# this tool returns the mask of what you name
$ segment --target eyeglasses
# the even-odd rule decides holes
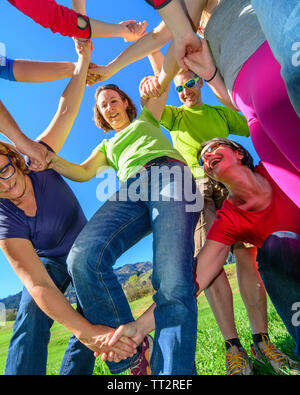
[[[189,80],[184,84],[176,86],[175,89],[178,93],[181,93],[183,91],[184,87],[188,88],[189,89],[193,88],[199,80],[201,78],[197,77],[195,79],[191,79]]]
[[[11,158],[9,154],[6,154],[9,160],[8,165],[7,163],[4,167],[0,168],[0,179],[6,180],[13,176],[14,175],[16,170],[13,164],[12,163]]]

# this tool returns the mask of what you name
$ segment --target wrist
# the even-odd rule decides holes
[[[218,70],[216,66],[215,65],[215,70],[206,76],[205,77],[207,78],[203,78],[206,83],[209,83],[213,81],[211,80],[214,80],[218,72]]]

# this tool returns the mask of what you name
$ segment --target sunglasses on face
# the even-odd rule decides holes
[[[218,148],[223,145],[227,146],[234,150],[239,149],[239,147],[232,142],[228,143],[224,142],[217,142],[215,143],[209,144],[208,146],[204,147],[201,153],[199,162],[200,166],[203,166],[204,164],[205,154],[208,153],[212,153]]]
[[[191,79],[189,80],[184,84],[176,86],[175,89],[178,93],[181,93],[185,87],[189,89],[193,88],[199,80],[201,78],[197,77],[195,79]]]
[[[6,180],[13,176],[14,175],[16,170],[13,164],[12,163],[11,158],[9,154],[5,155],[8,157],[9,161],[4,167],[0,168],[0,179]]]

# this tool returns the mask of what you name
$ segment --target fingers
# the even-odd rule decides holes
[[[146,77],[141,81],[139,89],[140,90],[140,94],[143,98],[148,99],[154,97],[159,97],[161,94],[161,87],[158,81],[158,77],[156,76],[149,76],[151,77]]]

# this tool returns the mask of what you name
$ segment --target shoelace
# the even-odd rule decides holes
[[[268,358],[277,362],[281,364],[283,363],[287,364],[289,363],[286,357],[269,341],[268,337],[263,335],[262,338],[265,348],[264,350],[260,349],[261,352]]]
[[[242,350],[241,352],[240,348],[237,354],[230,353],[226,354],[226,360],[228,368],[230,374],[234,373],[235,374],[240,373],[243,369],[245,360],[242,354]],[[226,341],[225,342],[223,345],[223,349],[224,348],[224,344],[227,343],[230,345],[232,350],[233,350],[233,346],[230,342]]]

